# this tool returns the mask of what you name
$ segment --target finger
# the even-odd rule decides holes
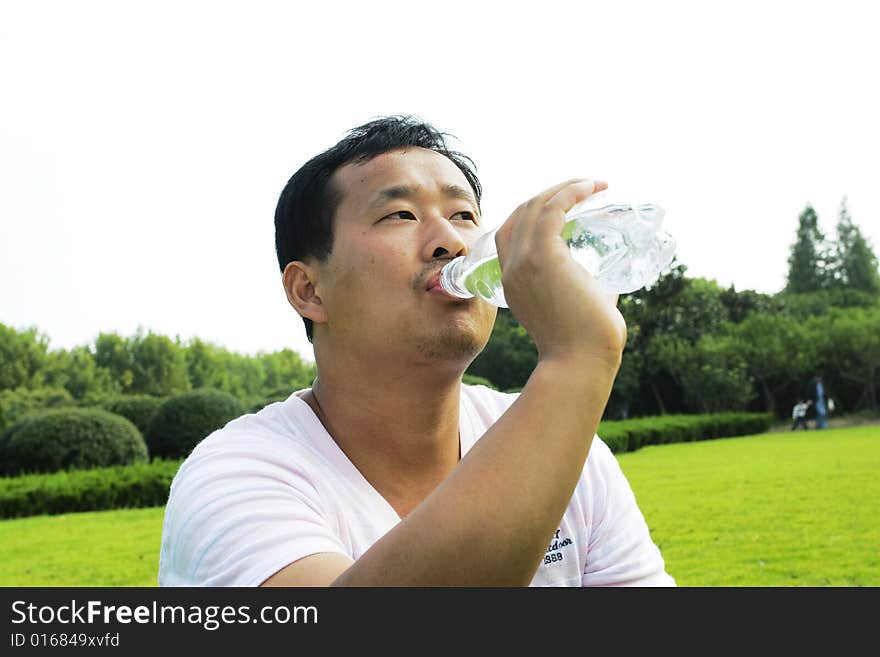
[[[584,182],[592,179],[586,178],[572,178],[546,189],[532,198],[530,201],[545,202],[561,190],[568,186]]]
[[[543,208],[544,219],[536,224],[537,229],[558,235],[562,230],[566,213],[574,206],[590,197],[593,193],[606,189],[608,184],[603,181],[583,180],[564,187],[546,201]]]
[[[561,209],[564,213],[569,211],[575,205],[585,200],[594,193],[605,190],[608,186],[606,182],[588,179],[584,179],[562,187],[546,201],[545,206]]]
[[[573,178],[553,186],[522,204],[510,219],[518,215],[519,220],[505,222],[496,234],[496,244],[499,250],[503,250],[511,239],[523,239],[523,232],[531,238],[535,223],[546,223],[537,221],[538,217],[546,211],[549,199],[555,198],[559,194],[569,187],[589,186],[593,193],[607,189],[608,185],[603,181],[596,181],[585,178]],[[579,201],[575,201],[563,210],[562,215],[566,212]]]
[[[534,198],[526,204],[524,216],[529,224],[546,222],[537,222],[538,218],[545,214],[548,209],[553,210],[560,208],[562,216],[575,205],[593,193],[607,189],[607,182],[583,178],[575,178],[550,188],[540,195]],[[559,215],[555,211],[553,215]]]

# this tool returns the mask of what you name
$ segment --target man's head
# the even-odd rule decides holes
[[[473,193],[479,211],[482,189],[469,157],[448,149],[444,134],[430,125],[409,116],[392,116],[374,120],[351,130],[346,137],[332,147],[308,161],[289,179],[279,198],[275,213],[275,241],[277,258],[282,273],[290,262],[314,259],[323,263],[332,252],[334,236],[334,216],[345,194],[334,175],[341,167],[351,163],[365,163],[378,156],[392,151],[416,147],[431,150],[449,159],[463,174]],[[313,341],[313,321],[303,316],[308,340]]]
[[[323,351],[325,364],[354,358],[368,366],[380,367],[413,362],[458,367],[472,360],[488,341],[497,309],[477,299],[461,300],[442,294],[433,284],[442,265],[467,251],[484,231],[480,217],[481,188],[468,159],[449,150],[441,133],[406,116],[376,120],[352,131],[342,142],[308,162],[293,176],[281,195],[276,212],[276,245],[285,288],[290,303],[304,319],[319,360]]]

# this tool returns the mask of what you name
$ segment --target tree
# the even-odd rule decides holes
[[[250,407],[269,398],[286,398],[292,391],[312,385],[315,375],[315,364],[306,365],[295,351],[288,349],[270,353],[259,353],[255,356],[247,356],[231,352],[222,347],[194,338],[185,349],[185,356],[190,382],[193,388],[212,388],[233,394]]]
[[[629,329],[637,330],[639,340],[643,345],[656,333],[661,332],[674,335],[690,343],[695,343],[703,334],[716,332],[724,322],[729,319],[728,311],[723,301],[724,290],[713,280],[685,277],[686,266],[680,265],[649,289],[643,289],[621,300],[620,308]]]
[[[753,379],[749,376],[745,359],[735,343],[727,336],[706,335],[691,347],[690,357],[686,360],[680,374],[685,400],[693,410],[704,413],[717,413],[727,411],[744,411],[751,400],[755,397]]]
[[[184,351],[181,345],[166,336],[150,333],[144,336],[139,332],[132,341],[131,348],[133,376],[130,391],[162,397],[191,390]]]
[[[227,352],[227,366],[229,370],[230,388],[228,392],[249,405],[254,403],[264,397],[266,374],[261,359],[232,352]]]
[[[296,389],[310,386],[313,382],[316,375],[315,363],[305,363],[296,351],[289,349],[283,350],[266,354],[258,354],[258,358],[262,364],[265,373],[264,388],[264,395],[277,391],[284,390],[291,392]]]
[[[194,389],[205,388],[213,388],[227,392],[230,391],[229,371],[226,365],[226,350],[195,337],[185,348],[185,356],[190,384]]]
[[[721,293],[720,300],[726,309],[729,320],[736,325],[755,313],[770,313],[781,309],[782,303],[770,295],[748,289],[737,292],[734,285],[732,285]]]
[[[628,340],[623,359],[633,361],[631,367],[638,368],[640,380],[640,393],[632,410],[634,415],[658,412],[662,414],[683,410],[682,381],[669,367],[671,361],[660,358],[661,354],[669,355],[665,341],[679,341],[688,345],[694,344],[704,335],[716,333],[728,318],[728,311],[723,301],[724,290],[713,280],[698,278],[692,279],[685,276],[686,266],[678,264],[651,285],[621,299],[619,306],[628,326]],[[654,339],[662,340],[660,344],[652,346]]]
[[[11,327],[0,323],[0,390],[22,387],[34,388],[41,385],[48,349],[48,338],[39,333],[35,328],[30,328],[20,332]]]
[[[814,292],[827,287],[828,276],[826,268],[828,255],[824,236],[818,226],[818,217],[814,209],[808,204],[799,217],[799,223],[796,240],[791,249],[791,253],[788,260],[789,269],[785,291],[792,293]]]
[[[106,369],[112,378],[117,384],[123,393],[130,393],[134,377],[134,359],[131,347],[131,340],[120,336],[116,333],[100,333],[95,341],[95,361],[98,367]]]
[[[808,337],[797,320],[782,314],[756,313],[731,328],[731,337],[736,348],[743,358],[750,376],[760,387],[766,410],[771,413],[777,413],[776,399],[778,394],[789,386],[798,384],[807,378],[816,361],[814,343]]]
[[[868,407],[876,410],[878,403],[877,377],[880,367],[880,305],[870,308],[834,309],[826,316],[812,318],[807,327],[814,336],[820,356],[823,371],[842,382],[851,382],[861,387],[861,394],[852,407]]]
[[[488,344],[467,369],[468,374],[488,379],[500,390],[515,390],[523,387],[537,364],[537,349],[532,339],[507,308],[499,308],[495,324]]]
[[[88,346],[77,346],[68,351],[62,349],[49,352],[45,368],[45,383],[49,386],[63,387],[77,400],[95,400],[119,393],[121,389],[118,383],[114,381],[108,369],[97,366],[94,355]]]
[[[29,413],[36,412],[50,408],[66,406],[73,406],[75,402],[69,392],[63,388],[42,387],[33,389],[21,387],[20,388],[0,390],[0,433]]]
[[[669,374],[663,372],[662,365],[655,356],[655,351],[650,348],[651,340],[663,331],[679,313],[674,310],[664,318],[659,316],[663,309],[672,308],[688,284],[685,265],[674,261],[674,265],[651,285],[640,289],[631,294],[622,296],[618,306],[627,324],[627,344],[624,351],[621,369],[627,368],[627,375],[614,397],[615,411],[623,406],[620,396],[625,391],[633,395],[625,409],[626,414],[640,415],[650,405],[642,400],[643,394],[642,389],[646,390],[656,409],[651,408],[650,412],[667,413],[667,405],[661,390],[668,391],[669,386],[664,385],[669,379]],[[637,371],[639,380],[638,395],[631,387],[633,370]],[[680,388],[677,382],[671,381],[671,385]]]
[[[880,295],[880,273],[878,273],[878,260],[869,243],[854,223],[848,211],[846,196],[841,202],[838,221],[836,228],[837,236],[831,264],[831,274],[834,286],[859,290],[875,297]]]
[[[605,413],[606,419],[628,419],[631,409],[641,387],[643,372],[643,355],[637,351],[631,351],[628,346],[624,351],[620,368],[614,380],[612,389]],[[632,333],[628,331],[628,337],[627,341],[629,346]]]
[[[652,340],[648,349],[648,356],[672,376],[673,380],[681,387],[687,411],[703,413],[715,413],[730,410],[744,410],[754,396],[753,383],[748,374],[745,360],[732,340],[723,336],[706,335],[695,343],[690,343],[676,336],[658,333]]]

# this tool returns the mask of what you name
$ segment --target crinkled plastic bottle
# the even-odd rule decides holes
[[[571,250],[573,258],[590,272],[605,290],[612,294],[630,293],[654,282],[674,258],[676,245],[672,236],[660,229],[665,212],[656,204],[616,204],[583,210],[577,206],[567,213],[562,235]],[[456,258],[443,267],[440,274],[440,284],[447,293],[462,298],[479,297],[497,306],[508,307],[503,292],[501,271],[494,240],[496,229],[480,237],[467,255]]]

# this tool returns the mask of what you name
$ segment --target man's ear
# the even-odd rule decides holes
[[[299,315],[309,319],[316,323],[325,323],[327,319],[326,308],[316,292],[315,285],[317,281],[317,269],[313,266],[300,261],[292,261],[285,268],[281,279],[289,302]]]

